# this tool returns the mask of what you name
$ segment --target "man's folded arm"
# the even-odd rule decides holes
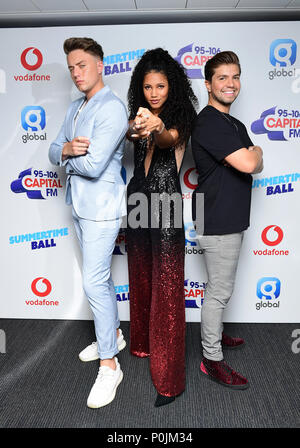
[[[72,171],[76,174],[87,177],[94,178],[99,178],[108,165],[115,151],[126,134],[128,127],[128,122],[125,110],[119,108],[119,109],[103,106],[99,112],[99,118],[96,118],[92,137],[90,139],[90,143],[86,155],[75,157],[71,157],[67,159],[68,168],[68,172],[73,174]]]
[[[237,150],[225,157],[224,161],[239,171],[246,173],[253,174],[260,172],[263,168],[263,156],[262,149],[258,146],[251,146],[248,148],[242,148]]]

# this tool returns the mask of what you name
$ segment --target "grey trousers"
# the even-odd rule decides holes
[[[221,343],[223,328],[223,316],[224,310],[231,297],[233,291],[240,250],[243,237],[243,233],[235,233],[237,234],[217,235],[207,235],[197,236],[200,246],[204,251],[204,256],[206,265],[208,280],[205,292],[205,296],[201,313],[201,334],[203,350],[203,356],[208,359],[215,361],[221,361],[223,358]]]

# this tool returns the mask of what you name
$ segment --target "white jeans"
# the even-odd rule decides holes
[[[111,267],[112,255],[122,220],[120,219],[105,221],[92,221],[80,218],[73,209],[72,211],[75,229],[77,234],[82,251],[83,261],[82,271],[83,281],[83,288],[88,298],[94,317],[95,331],[100,359],[108,359],[113,357],[118,353],[116,331],[120,323],[118,315],[117,301],[114,286],[111,275]]]
[[[197,237],[201,248],[204,250],[204,254],[207,272],[208,280],[205,292],[205,297],[202,308],[201,315],[201,333],[203,350],[203,354],[205,358],[215,361],[219,361],[223,359],[221,343],[223,328],[223,313],[225,308],[231,297],[233,291],[240,250],[243,237],[243,233],[235,233],[237,234],[217,235],[204,235]]]

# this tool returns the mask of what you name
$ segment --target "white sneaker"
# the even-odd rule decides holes
[[[123,378],[123,373],[120,368],[120,365],[117,358],[115,356],[116,367],[116,371],[107,366],[100,367],[96,380],[90,392],[89,396],[87,400],[87,406],[90,408],[99,408],[107,405],[112,402],[115,397],[116,391],[118,386],[121,382]]]
[[[84,362],[92,361],[95,360],[99,359],[98,348],[97,346],[97,342],[94,342],[88,346],[83,350],[79,353],[79,359]],[[123,350],[126,346],[126,342],[124,339],[124,337],[121,329],[119,329],[119,335],[117,339],[117,343],[118,349],[119,351]]]

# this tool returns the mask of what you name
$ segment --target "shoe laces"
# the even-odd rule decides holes
[[[96,383],[99,383],[107,380],[108,381],[112,381],[113,377],[114,379],[115,373],[116,371],[112,369],[107,366],[100,366],[99,369],[98,374],[96,379]]]

